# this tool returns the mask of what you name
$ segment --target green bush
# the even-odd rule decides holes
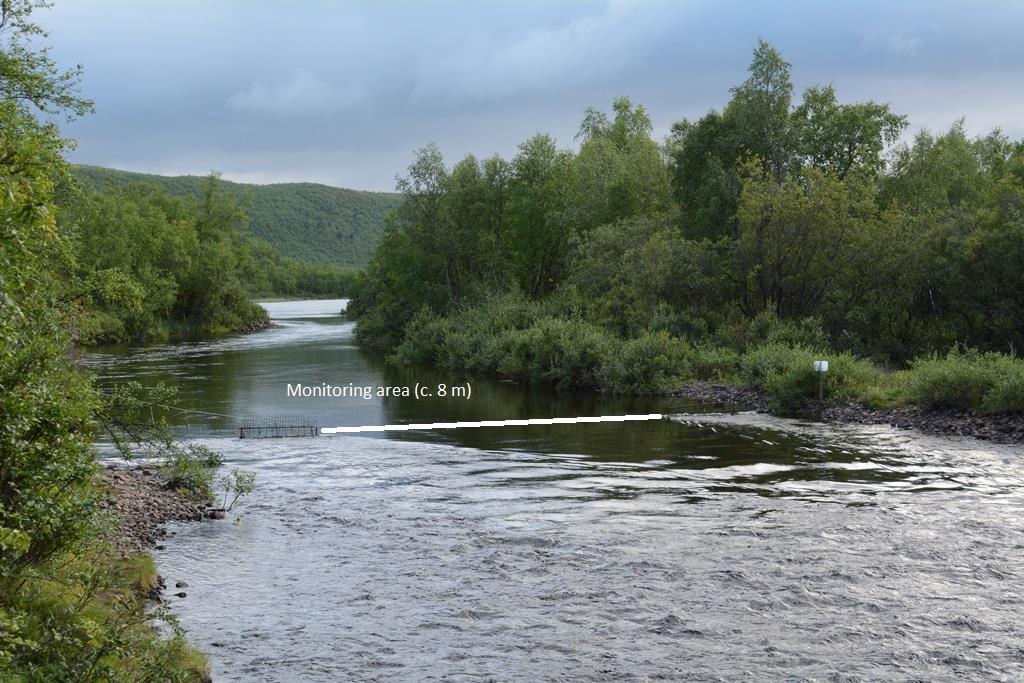
[[[579,320],[565,320],[557,318],[543,318],[527,329],[510,334],[506,333],[499,346],[502,354],[498,364],[498,374],[532,383],[563,388],[599,388],[598,374],[603,362],[611,351],[615,341],[610,334],[598,326]]]
[[[1024,360],[1009,355],[955,349],[944,356],[931,356],[914,362],[908,374],[906,390],[909,402],[934,407],[943,407],[969,409],[992,413],[1024,410]]]
[[[989,413],[1024,412],[1024,363],[1018,361],[1015,370],[1000,378],[990,391],[986,394],[979,407],[981,412]]]
[[[444,364],[444,352],[448,346],[449,338],[452,332],[450,320],[436,315],[429,308],[423,307],[407,324],[404,330],[402,341],[388,360],[397,365],[427,366]]]
[[[818,400],[820,386],[825,401],[859,399],[880,382],[883,373],[868,362],[854,357],[848,353],[825,353],[801,346],[790,346],[779,344],[773,344],[760,347],[749,352],[741,361],[741,378],[746,385],[766,391],[772,398],[777,409],[789,413],[799,412],[814,404]],[[828,360],[830,365],[828,372],[822,377],[813,369],[814,360]]]
[[[691,375],[690,359],[692,350],[689,344],[664,332],[642,334],[635,338],[616,343],[599,370],[599,384],[602,390],[618,393],[658,393],[676,388]]]
[[[213,496],[213,476],[224,461],[219,454],[201,445],[189,444],[187,448],[175,450],[161,467],[161,474],[165,481],[167,487],[175,490],[195,500],[210,500]]]
[[[703,376],[718,377],[734,371],[736,354],[720,349],[694,349],[686,342],[663,331],[644,333],[634,339],[622,340],[603,327],[576,317],[570,297],[554,297],[544,302],[532,302],[515,295],[504,295],[489,298],[444,318],[423,309],[406,325],[402,342],[388,360],[399,365],[424,365],[463,370],[472,374],[496,376],[546,386],[596,389],[618,393],[655,393],[670,389],[693,376],[692,361],[697,361]]]
[[[689,363],[693,378],[700,380],[713,381],[730,381],[734,379],[740,368],[740,354],[731,348],[720,346],[696,346],[691,349],[689,356]]]
[[[767,345],[778,345],[811,348],[828,348],[827,336],[822,329],[820,320],[813,318],[806,318],[798,320],[781,319],[773,310],[764,310],[752,318],[737,317],[722,327],[717,336],[718,343],[733,348],[744,350],[750,350]]]

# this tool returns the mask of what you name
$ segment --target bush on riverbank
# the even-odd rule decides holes
[[[507,296],[494,298],[449,317],[439,317],[423,311],[412,319],[405,330],[403,342],[390,357],[391,362],[403,365],[428,365],[558,388],[594,389],[615,393],[652,393],[666,391],[691,376],[694,350],[685,342],[664,332],[644,334],[625,341],[598,325],[585,321],[565,310],[565,302],[535,303]],[[706,353],[700,360],[702,370],[713,374],[723,359]]]
[[[666,392],[678,386],[680,382],[692,376],[691,357],[693,347],[663,331],[643,333],[635,338],[617,342],[605,358],[598,375],[600,388],[610,392],[633,394]]]
[[[961,352],[918,360],[905,370],[890,373],[852,354],[806,344],[821,341],[821,332],[813,322],[790,324],[763,315],[736,335],[736,343],[747,348],[745,353],[729,347],[694,343],[663,331],[648,331],[624,340],[602,326],[577,317],[570,298],[533,302],[512,295],[490,298],[445,317],[423,310],[406,326],[402,343],[388,359],[399,365],[424,365],[558,388],[578,388],[629,394],[663,393],[693,380],[738,384],[767,393],[779,413],[797,413],[816,405],[821,381],[825,403],[854,402],[873,408],[889,408],[911,404],[972,409],[986,414],[1024,410],[1024,360],[996,353]],[[830,370],[821,378],[813,369],[814,360],[829,360]]]
[[[831,402],[863,399],[872,387],[878,387],[883,381],[883,373],[867,361],[858,359],[847,353],[830,353],[801,346],[789,346],[781,344],[771,344],[751,350],[741,358],[740,378],[746,386],[764,391],[772,397],[777,409],[787,413],[799,411],[817,403],[820,391],[824,400]],[[814,370],[814,361],[824,359],[829,361],[829,371],[822,376]]]
[[[218,453],[202,445],[190,444],[185,448],[175,448],[168,458],[161,466],[161,475],[167,487],[194,501],[206,501],[212,499],[214,495],[213,484],[215,475],[223,463],[223,457]]]
[[[994,413],[1024,411],[1024,359],[1000,354],[956,349],[943,356],[931,356],[914,362],[906,375],[905,383],[907,399],[911,402],[933,407],[969,409],[984,413]]]

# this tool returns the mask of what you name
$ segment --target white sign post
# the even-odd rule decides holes
[[[815,360],[813,366],[815,371],[819,376],[819,402],[818,406],[819,420],[823,411],[823,391],[824,375],[828,372],[829,364],[827,360]]]

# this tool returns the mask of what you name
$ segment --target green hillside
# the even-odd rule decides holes
[[[399,195],[391,193],[359,191],[311,183],[290,183],[259,185],[223,181],[223,189],[234,196],[250,217],[249,231],[271,244],[280,254],[309,262],[359,267],[366,264],[382,232],[385,214],[399,203]],[[92,166],[79,165],[74,168],[83,184],[98,189],[140,182],[155,184],[178,196],[197,194],[203,178],[199,176],[164,176],[131,172]]]

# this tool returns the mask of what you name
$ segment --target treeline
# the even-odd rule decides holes
[[[65,185],[60,201],[59,226],[74,256],[74,279],[80,283],[78,343],[88,344],[161,339],[173,334],[230,332],[252,329],[267,323],[264,310],[250,301],[254,296],[339,296],[352,288],[355,272],[335,266],[310,264],[280,256],[270,245],[244,232],[248,217],[214,174],[205,179],[194,195],[174,196],[154,184],[132,184],[97,190],[82,189],[71,183]]]
[[[1014,382],[1019,382],[1019,409],[1024,408],[1024,372],[1013,356],[1024,340],[1024,145],[997,132],[971,139],[959,123],[940,135],[922,131],[910,143],[899,143],[909,122],[882,103],[841,104],[831,86],[809,88],[794,102],[789,63],[763,41],[755,50],[747,80],[733,88],[724,109],[675,124],[663,145],[653,140],[647,112],[624,98],[615,101],[611,116],[589,108],[579,129],[579,152],[561,149],[545,134],[524,142],[513,159],[467,157],[449,168],[433,145],[420,150],[399,188],[405,199],[389,223],[350,310],[359,317],[358,336],[363,343],[390,350],[395,362],[425,362],[534,382],[622,391],[652,391],[695,378],[727,378],[785,394],[795,403],[816,384],[802,368],[806,358],[826,353],[850,359],[828,378],[833,397],[915,401],[908,375],[879,374],[877,368],[915,368],[913,361],[951,352],[943,394],[952,395],[980,377],[981,356],[965,349],[1006,353]],[[1009,398],[988,408],[1013,407],[1014,391],[1000,390]]]
[[[394,193],[360,191],[311,183],[279,183],[258,185],[225,181],[220,182],[222,191],[234,198],[250,218],[243,231],[264,241],[284,256],[311,263],[361,268],[367,263],[382,232],[385,215],[399,203],[399,196]],[[142,183],[161,187],[174,196],[189,197],[199,194],[205,179],[198,176],[164,176],[123,171],[92,166],[73,166],[74,174],[85,187],[102,190]]]

